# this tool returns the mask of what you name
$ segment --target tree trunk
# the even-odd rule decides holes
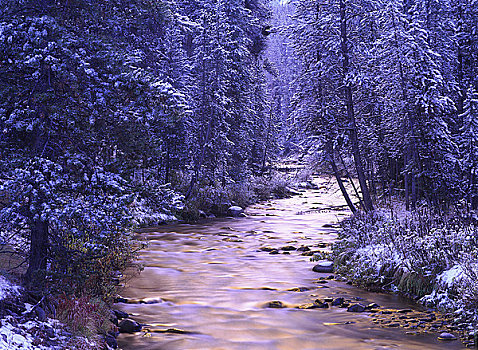
[[[31,225],[30,243],[29,266],[25,276],[27,283],[30,283],[33,275],[35,271],[41,270],[45,270],[47,267],[48,245],[48,222],[37,220]]]
[[[347,205],[354,214],[358,211],[357,210],[355,206],[351,200],[348,194],[341,178],[336,164],[334,158],[333,150],[331,144],[330,146],[330,142],[328,142],[326,146],[329,161],[332,167],[333,172],[335,177],[343,196],[346,201]]]
[[[356,196],[359,201],[361,207],[365,210],[363,202],[352,178],[347,168],[344,160],[340,152],[340,150],[338,150],[339,159],[340,159],[342,166],[343,166],[346,173],[346,175],[350,182],[353,188],[354,192]]]
[[[353,100],[352,89],[346,80],[350,68],[349,60],[347,26],[346,11],[345,0],[340,0],[340,16],[341,24],[340,28],[341,38],[341,46],[343,65],[345,101],[348,119],[350,123],[350,137],[352,145],[352,151],[357,174],[362,193],[365,210],[369,211],[373,210],[373,205],[368,187],[366,182],[366,178],[364,170],[363,163],[359,147],[357,128],[355,117]]]
[[[406,151],[404,169],[405,167],[405,172],[410,172],[405,175],[405,186],[406,206],[409,211],[409,207],[410,191],[411,193],[411,206],[412,210],[415,210],[418,198],[417,187],[417,181],[414,168],[419,168],[419,158],[418,149],[416,143],[416,138],[415,125],[416,123],[414,111],[410,108],[410,104],[406,84],[407,83],[401,59],[401,54],[399,54],[399,64],[400,84],[402,95],[402,99],[406,107],[408,133],[410,137]],[[399,47],[398,38],[396,32],[397,30],[395,22],[393,19],[395,46],[398,51]],[[406,134],[405,130],[404,134]]]

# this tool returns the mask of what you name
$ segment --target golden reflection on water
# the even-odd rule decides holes
[[[297,251],[290,251],[289,255],[281,254],[271,255],[266,251],[259,251],[261,247],[279,248],[290,245],[297,247],[306,246],[315,251],[326,251],[336,237],[335,229],[330,226],[348,214],[344,207],[333,211],[332,206],[343,206],[344,202],[335,184],[330,179],[316,179],[320,190],[308,190],[301,196],[252,206],[246,211],[249,217],[206,220],[196,224],[179,224],[144,230],[140,234],[149,244],[139,258],[145,268],[143,272],[129,281],[123,295],[130,303],[115,306],[129,313],[132,318],[145,325],[142,332],[131,335],[122,335],[118,338],[121,349],[162,349],[260,350],[339,349],[462,349],[460,343],[439,343],[436,334],[409,335],[401,328],[381,328],[373,323],[370,315],[350,313],[343,308],[333,307],[326,309],[297,309],[299,305],[311,303],[317,298],[342,297],[352,300],[361,300],[365,303],[374,302],[383,307],[399,309],[418,307],[396,296],[368,293],[341,282],[330,280],[318,281],[319,277],[328,275],[315,273],[311,269],[314,263]],[[285,308],[267,308],[269,301],[281,301]]]

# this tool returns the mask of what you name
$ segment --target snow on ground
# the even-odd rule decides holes
[[[13,284],[5,278],[6,277],[0,275],[0,300],[2,300],[8,297],[11,297],[18,296],[20,291],[20,287]]]
[[[8,316],[0,320],[1,324],[0,331],[0,349],[10,350],[17,349],[29,350],[40,349],[65,349],[64,345],[69,339],[60,333],[61,329],[61,324],[56,320],[49,319],[45,322],[41,322],[36,320],[31,320],[24,323],[18,323],[17,319],[11,316]],[[56,343],[56,345],[49,341],[50,339]]]
[[[466,277],[465,274],[465,270],[463,266],[456,264],[458,265],[455,265],[451,268],[442,272],[442,273],[437,276],[437,281],[441,284],[449,288],[451,288],[455,285],[459,283]]]
[[[44,321],[40,321],[34,316],[32,316],[34,306],[26,303],[24,305],[26,310],[20,315],[8,315],[0,319],[0,350],[49,350],[72,349],[83,349],[94,348],[94,342],[91,342],[84,338],[78,337],[74,338],[72,334],[67,331],[62,323],[54,319],[48,318]],[[22,303],[13,299],[20,297],[21,287],[14,284],[5,277],[0,275],[0,301],[7,299],[12,300],[17,303],[22,304]],[[82,344],[77,348],[76,344]],[[75,344],[73,347],[68,344]]]

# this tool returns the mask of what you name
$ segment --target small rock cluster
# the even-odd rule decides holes
[[[133,333],[141,331],[142,325],[135,321],[129,318],[131,316],[124,311],[113,309],[111,312],[110,320],[116,327],[117,325],[117,330],[113,331],[109,331],[105,336],[105,342],[109,348],[116,349],[118,346],[116,339],[120,333]]]
[[[288,255],[292,252],[298,252],[301,254],[299,255],[308,256],[312,256],[315,254],[319,254],[323,252],[316,250],[311,250],[310,247],[306,246],[301,246],[297,248],[297,247],[291,245],[287,245],[279,248],[275,248],[267,246],[261,247],[260,246],[259,251],[267,252],[272,255],[276,255],[281,254]],[[320,243],[316,246],[319,248],[324,248],[328,245],[325,243]]]

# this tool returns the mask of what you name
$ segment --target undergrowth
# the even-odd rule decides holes
[[[421,300],[425,304],[447,310],[462,308],[475,308],[478,304],[478,265],[476,259],[478,251],[478,227],[466,219],[462,212],[434,213],[424,207],[410,213],[395,207],[394,208],[382,209],[369,213],[360,212],[342,223],[343,229],[333,249],[333,256],[338,272],[344,275],[358,285],[372,289],[387,289],[400,292]]]
[[[227,209],[231,206],[239,206],[243,208],[253,203],[273,198],[283,198],[289,195],[289,189],[290,181],[286,174],[276,173],[260,176],[254,176],[244,182],[223,184],[218,182],[210,183],[206,182],[198,185],[190,199],[186,201],[185,206],[180,213],[181,218],[187,221],[194,221],[199,219],[199,210],[219,216],[223,216],[227,213]]]

